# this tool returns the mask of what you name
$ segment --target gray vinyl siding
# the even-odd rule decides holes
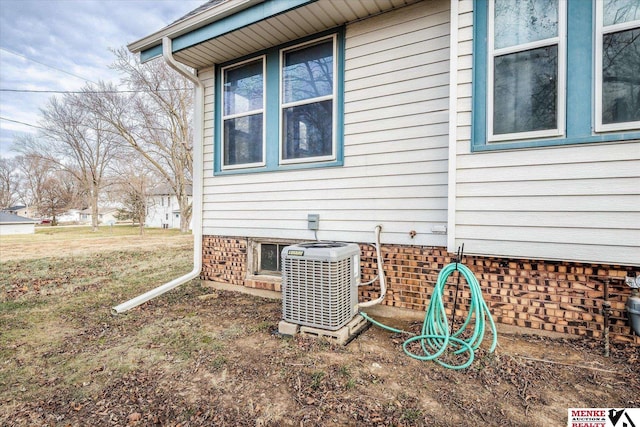
[[[448,156],[449,4],[447,0],[423,2],[348,25],[346,29],[344,116],[344,166],[328,168],[213,176],[213,145],[214,77],[213,68],[201,70],[200,75],[205,80],[204,175],[205,179],[203,231],[205,235],[219,235],[300,239],[315,239],[314,233],[307,229],[307,214],[320,214],[319,239],[365,242],[373,240],[373,230],[378,223],[383,225],[382,240],[387,243],[446,246],[446,235],[432,233],[433,227],[447,225],[447,168]],[[415,239],[410,237],[411,230],[417,232]]]

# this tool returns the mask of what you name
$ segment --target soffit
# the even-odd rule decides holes
[[[195,69],[200,69],[225,62],[281,44],[333,28],[415,3],[422,0],[319,0],[243,27],[214,38],[174,52],[175,59]]]

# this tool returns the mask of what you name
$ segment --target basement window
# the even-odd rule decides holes
[[[248,243],[249,251],[249,257],[248,262],[249,270],[248,272],[249,276],[257,276],[262,275],[277,278],[281,277],[281,253],[284,248],[293,244],[291,241],[278,239],[250,239]]]
[[[285,245],[270,243],[265,243],[260,245],[260,261],[258,270],[259,274],[281,274],[281,259],[280,254]]]

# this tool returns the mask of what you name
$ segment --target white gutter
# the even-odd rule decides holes
[[[203,179],[203,155],[202,138],[204,95],[204,87],[198,76],[176,61],[172,56],[171,41],[168,37],[163,37],[163,57],[169,66],[195,84],[194,103],[194,118],[193,171],[192,228],[194,244],[193,255],[193,269],[188,273],[119,305],[112,308],[112,314],[117,314],[125,312],[174,288],[199,276],[202,268],[202,213]]]
[[[451,0],[450,21],[450,46],[449,115],[448,186],[447,225],[447,251],[453,254],[456,250],[456,188],[457,178],[456,174],[457,170],[457,123],[458,119],[457,115],[458,89],[458,59],[459,7],[458,0]]]

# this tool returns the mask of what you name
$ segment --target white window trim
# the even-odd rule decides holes
[[[338,61],[337,54],[337,33],[332,35],[312,40],[291,46],[280,50],[279,61],[279,112],[278,110],[279,145],[278,149],[279,163],[284,165],[289,164],[312,163],[336,160],[337,152],[337,138],[336,134],[337,130],[337,83],[338,69],[337,65]],[[284,103],[284,75],[283,71],[284,61],[284,56],[286,52],[302,48],[305,46],[316,44],[328,39],[332,39],[333,55],[333,86],[331,95],[307,99],[300,101]],[[283,159],[284,135],[283,126],[284,122],[283,117],[283,111],[285,108],[309,104],[332,99],[332,153],[328,156],[323,156],[309,157],[297,159]]]
[[[596,1],[595,20],[596,35],[595,40],[595,117],[594,119],[596,132],[605,132],[631,130],[635,130],[640,129],[640,121],[624,122],[619,123],[603,124],[602,117],[603,111],[602,107],[603,95],[603,86],[602,82],[603,76],[603,38],[605,34],[613,33],[633,29],[640,28],[640,20],[631,21],[623,23],[605,26],[603,22],[604,14],[604,1]]]
[[[566,110],[566,29],[567,25],[566,2],[561,0],[558,3],[558,36],[551,38],[505,48],[495,49],[494,43],[495,5],[493,0],[489,1],[488,22],[487,81],[487,136],[488,142],[500,142],[524,139],[533,139],[565,136]],[[493,123],[494,103],[494,58],[506,54],[520,52],[553,45],[558,45],[558,80],[557,84],[558,90],[556,102],[557,110],[557,129],[544,130],[494,135]]]
[[[220,69],[221,89],[221,124],[219,130],[221,155],[220,166],[221,170],[229,170],[262,167],[266,166],[266,87],[267,83],[266,68],[266,55],[255,57],[239,62],[231,64]],[[263,100],[262,109],[252,110],[247,112],[228,115],[224,115],[225,98],[224,93],[225,71],[229,69],[240,67],[243,65],[258,60],[262,60],[263,90]],[[262,162],[235,164],[237,165],[225,165],[225,147],[224,128],[225,120],[254,115],[262,112],[263,117],[262,122],[263,137],[262,138]]]

